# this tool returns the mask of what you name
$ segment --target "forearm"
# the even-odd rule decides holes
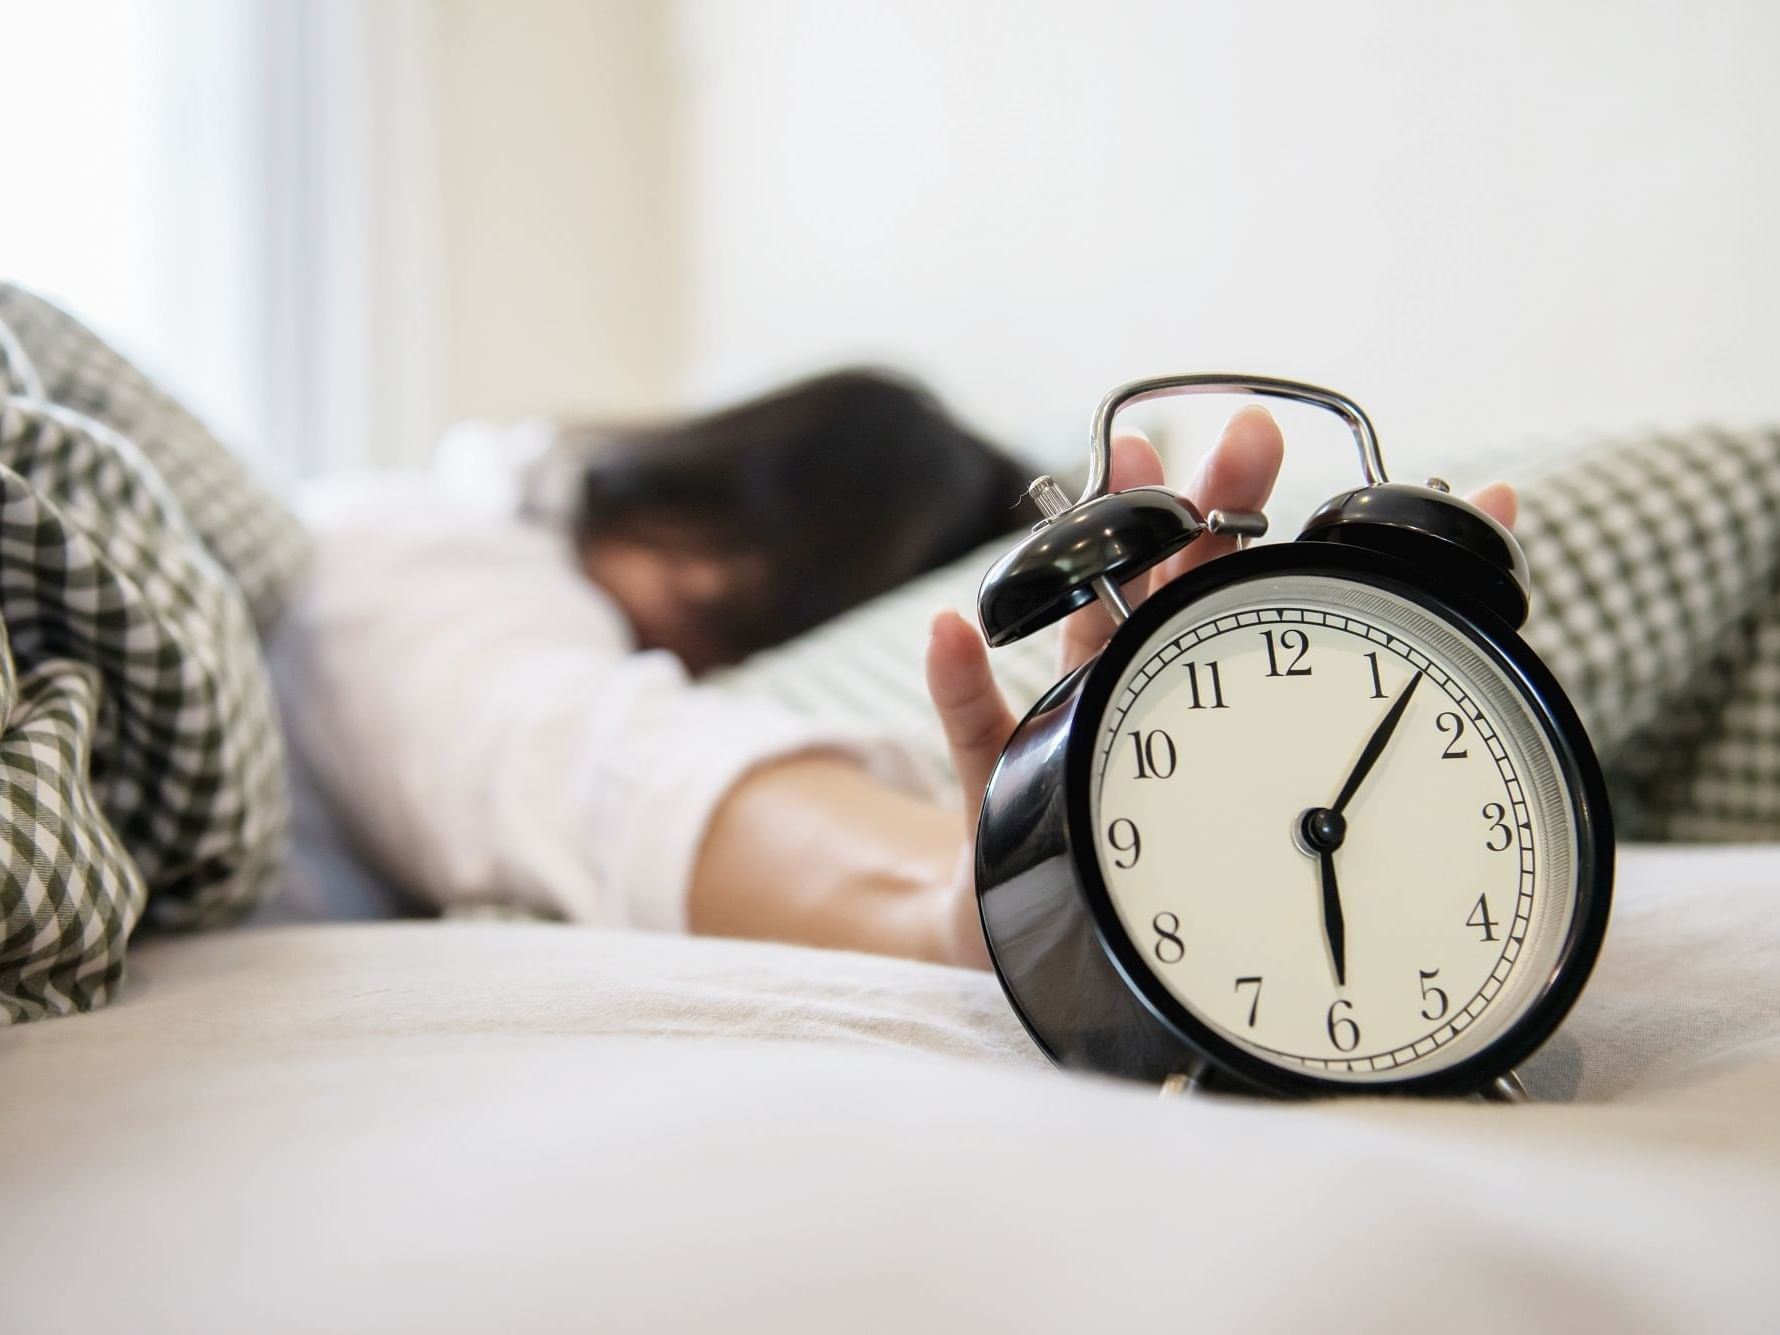
[[[768,939],[950,962],[956,959],[953,886],[962,844],[962,823],[949,812],[885,786],[852,762],[829,756],[807,756],[778,762],[748,773],[716,809],[695,865],[688,906],[690,926],[697,933]]]

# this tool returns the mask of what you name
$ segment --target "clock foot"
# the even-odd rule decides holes
[[[1165,1100],[1184,1096],[1194,1093],[1203,1093],[1207,1089],[1204,1077],[1205,1068],[1201,1065],[1193,1068],[1187,1072],[1172,1074],[1165,1078],[1159,1089],[1159,1096]]]
[[[1486,1101],[1512,1104],[1529,1103],[1531,1098],[1515,1071],[1510,1071],[1495,1080],[1482,1091],[1482,1096]]]

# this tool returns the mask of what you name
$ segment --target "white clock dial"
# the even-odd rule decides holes
[[[1408,598],[1325,575],[1250,579],[1214,592],[1171,618],[1125,666],[1100,724],[1090,799],[1099,868],[1116,916],[1150,970],[1186,1009],[1228,1041],[1273,1064],[1340,1081],[1392,1080],[1442,1069],[1480,1051],[1535,1002],[1550,980],[1575,908],[1575,832],[1554,749],[1519,686],[1477,643]]]

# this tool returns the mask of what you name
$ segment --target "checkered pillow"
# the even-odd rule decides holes
[[[102,1004],[121,977],[125,940],[143,918],[181,927],[221,921],[250,904],[268,883],[280,855],[286,813],[282,755],[270,691],[244,593],[208,550],[171,488],[134,442],[97,419],[39,396],[48,379],[31,362],[24,337],[0,326],[0,589],[0,832],[7,854],[0,872],[0,1023],[65,1013]],[[253,506],[228,502],[210,459],[195,459],[182,475],[212,478],[199,497],[212,521]],[[185,439],[172,430],[149,433],[163,453],[177,453]],[[259,585],[269,606],[274,587]]]
[[[1534,607],[1524,634],[1555,671],[1579,709],[1609,773],[1618,828],[1628,838],[1675,840],[1767,840],[1780,838],[1780,432],[1702,431],[1599,445],[1572,453],[1550,470],[1519,478],[1523,505],[1518,530],[1533,570]],[[1007,546],[999,541],[727,675],[725,688],[776,700],[841,725],[867,720],[904,739],[934,792],[954,791],[944,740],[925,698],[921,662],[928,618],[936,605],[972,609],[981,575]],[[1028,704],[1055,679],[1055,633],[1045,632],[991,654],[996,674],[1011,702]],[[1275,514],[1281,530],[1294,516]]]

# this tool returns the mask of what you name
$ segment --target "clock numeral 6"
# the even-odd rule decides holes
[[[1445,990],[1437,986],[1430,986],[1431,981],[1438,977],[1439,969],[1418,971],[1424,1004],[1421,1014],[1426,1021],[1437,1021],[1444,1017],[1449,1007],[1449,999]],[[1435,1007],[1430,1014],[1430,1006]]]
[[[1276,650],[1274,631],[1266,630],[1261,632],[1265,642],[1269,666],[1266,675],[1270,677],[1282,677],[1307,676],[1313,674],[1310,667],[1300,665],[1308,652],[1309,646],[1308,635],[1304,630],[1292,630],[1280,631]],[[1279,666],[1278,649],[1296,653],[1291,662],[1282,672]]]
[[[1491,826],[1490,834],[1486,841],[1486,849],[1499,852],[1507,850],[1513,842],[1513,833],[1505,820],[1506,810],[1503,804],[1493,802],[1484,805],[1480,814]],[[1498,832],[1502,838],[1499,844],[1494,841]]]
[[[1326,1024],[1330,1039],[1337,1051],[1353,1052],[1359,1044],[1361,1036],[1360,1029],[1354,1020],[1344,1015],[1338,1017],[1337,1013],[1341,1008],[1352,1009],[1352,1003],[1345,999],[1337,999],[1329,1008]]]
[[[1468,749],[1459,747],[1459,742],[1465,732],[1465,722],[1462,716],[1455,712],[1447,711],[1438,715],[1436,721],[1437,730],[1442,733],[1450,732],[1453,736],[1442,752],[1442,759],[1459,759],[1468,757]]]
[[[1174,773],[1177,762],[1176,748],[1169,734],[1165,730],[1155,729],[1146,734],[1134,729],[1127,734],[1132,740],[1136,759],[1137,779],[1156,778],[1167,779]]]
[[[1141,837],[1135,824],[1129,818],[1119,818],[1112,822],[1108,830],[1108,840],[1113,850],[1129,854],[1129,861],[1114,860],[1115,867],[1128,870],[1138,864],[1141,854]]]
[[[1185,957],[1184,943],[1179,935],[1180,921],[1176,914],[1166,911],[1157,914],[1151,924],[1159,937],[1152,948],[1159,961],[1165,964],[1177,964]]]

